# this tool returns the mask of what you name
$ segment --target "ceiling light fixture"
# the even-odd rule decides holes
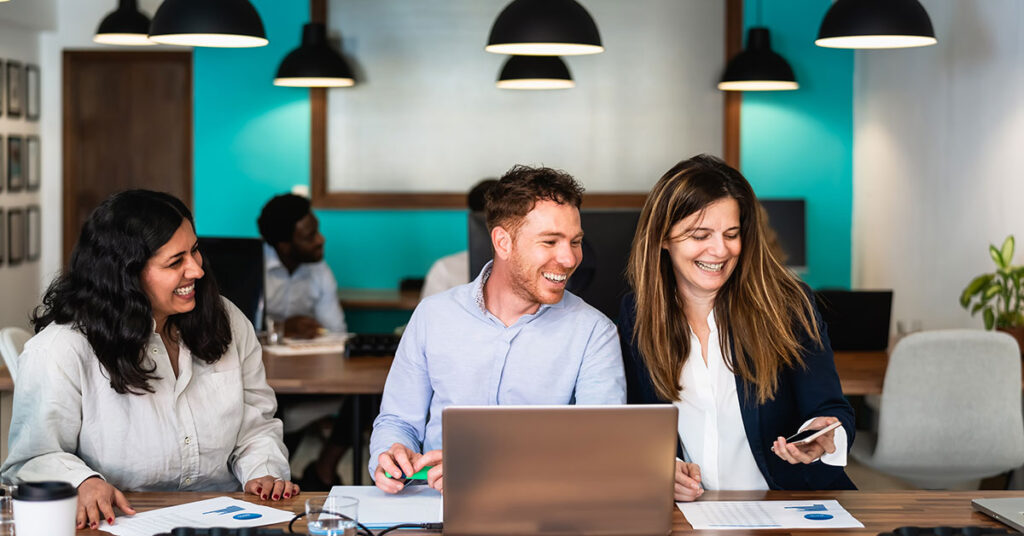
[[[502,68],[496,84],[497,88],[508,89],[539,90],[550,89],[566,89],[575,87],[575,83],[572,78],[567,66],[561,58],[556,56],[517,56],[510,56]]]
[[[149,40],[148,36],[150,24],[150,18],[138,9],[136,0],[119,0],[118,8],[106,15],[100,24],[93,39],[96,43],[127,46],[149,46],[157,44]]]
[[[148,38],[158,43],[175,45],[236,48],[265,46],[268,42],[262,22],[257,11],[248,0],[165,0],[154,15]]]
[[[514,0],[503,9],[493,24],[485,50],[493,53],[517,55],[541,55],[546,56],[596,54],[604,51],[596,23],[584,7],[574,0]]]
[[[734,91],[761,91],[794,90],[799,88],[793,70],[785,59],[771,49],[769,29],[765,27],[753,27],[748,30],[746,48],[730,60],[718,84],[719,90]]]
[[[815,44],[821,47],[867,49],[902,48],[933,45],[937,43],[933,27],[927,12],[918,0],[838,0],[830,8],[822,21]]]
[[[355,83],[351,68],[342,55],[331,47],[327,37],[326,25],[322,23],[310,23],[303,26],[301,45],[289,53],[281,62],[273,85],[293,87],[349,87]]]

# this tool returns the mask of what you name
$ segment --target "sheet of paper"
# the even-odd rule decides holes
[[[334,486],[330,492],[330,496],[349,496],[359,499],[358,520],[369,528],[386,527],[402,523],[433,523],[442,521],[443,510],[441,494],[425,485],[406,486],[402,491],[394,495],[388,494],[373,486]]]
[[[265,352],[281,355],[304,355],[330,353],[344,353],[346,340],[352,335],[348,334],[325,334],[312,339],[299,339],[285,338],[282,344],[263,346]]]
[[[125,516],[117,517],[113,526],[102,521],[99,529],[118,536],[149,536],[163,532],[170,532],[173,528],[186,526],[199,528],[222,527],[230,528],[255,527],[291,521],[294,516],[292,512],[259,505],[227,497],[217,497],[210,499],[139,513],[133,516]]]
[[[797,529],[812,528],[816,529],[863,528],[863,524],[858,521],[835,500],[816,500],[812,501],[718,501],[683,503],[676,503],[689,523],[697,530],[712,529],[734,530],[739,529]]]

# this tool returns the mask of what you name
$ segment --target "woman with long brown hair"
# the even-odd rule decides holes
[[[766,241],[766,223],[752,188],[739,172],[714,157],[700,155],[673,166],[654,186],[644,206],[633,243],[627,274],[634,292],[624,299],[619,327],[630,403],[672,403],[679,408],[678,428],[681,442],[676,467],[675,501],[695,500],[706,489],[853,489],[853,484],[844,473],[846,454],[854,436],[854,413],[843,397],[826,332],[809,289],[787,270]],[[790,444],[784,438],[800,430],[823,428],[838,421],[842,426],[802,445]]]

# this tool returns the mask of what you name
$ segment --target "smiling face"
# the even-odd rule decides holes
[[[204,276],[201,255],[198,250],[198,241],[189,221],[185,219],[173,236],[150,257],[140,275],[141,287],[149,300],[158,329],[162,329],[167,316],[189,312],[195,308],[196,302],[195,282]]]
[[[323,259],[325,239],[319,231],[319,220],[310,212],[295,224],[291,242],[288,245],[291,255],[295,260],[301,263],[311,263],[318,262]]]
[[[511,236],[511,246],[507,257],[512,291],[520,298],[534,304],[554,304],[562,299],[567,280],[582,260],[582,232],[578,208],[568,204],[559,204],[552,201],[542,200],[536,203],[534,207],[526,216],[521,225]]]
[[[735,270],[741,250],[740,223],[740,208],[736,200],[728,196],[713,202],[703,210],[691,214],[671,227],[669,238],[661,244],[670,256],[678,288],[684,299],[702,299],[713,298]]]

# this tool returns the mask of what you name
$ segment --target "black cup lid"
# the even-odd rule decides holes
[[[15,500],[26,501],[46,501],[66,499],[77,495],[77,491],[70,483],[61,481],[44,481],[40,482],[20,482],[12,495]]]

